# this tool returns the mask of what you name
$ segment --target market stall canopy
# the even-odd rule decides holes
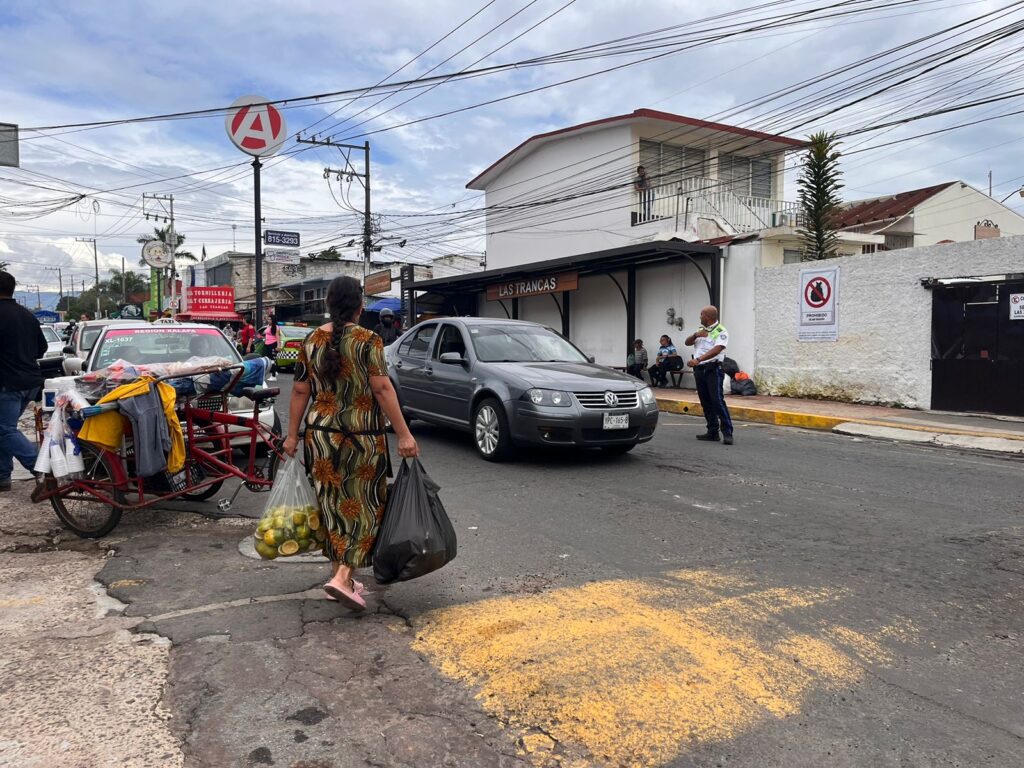
[[[201,322],[206,321],[229,322],[241,322],[243,318],[236,312],[230,311],[204,311],[206,312],[186,313],[175,314],[174,319],[184,322],[191,322],[196,321]]]
[[[365,308],[367,311],[378,312],[384,309],[390,309],[393,311],[398,312],[401,310],[402,306],[401,300],[397,298],[382,298]]]

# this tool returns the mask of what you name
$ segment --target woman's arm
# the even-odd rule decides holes
[[[311,389],[308,381],[295,381],[293,384],[289,410],[288,435],[283,446],[284,452],[289,456],[294,456],[297,450],[299,430],[310,397]]]
[[[396,393],[389,377],[385,376],[370,376],[369,380],[372,393],[390,422],[399,440],[398,452],[402,458],[416,458],[419,454],[419,448],[407,425],[401,410]]]

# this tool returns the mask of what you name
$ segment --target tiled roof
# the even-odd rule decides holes
[[[837,227],[841,229],[876,222],[898,219],[908,214],[918,205],[938,193],[958,182],[948,182],[939,185],[903,192],[883,197],[853,202],[840,214]]]

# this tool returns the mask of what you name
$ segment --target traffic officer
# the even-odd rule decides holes
[[[703,308],[700,313],[701,327],[684,341],[687,346],[694,346],[693,356],[687,363],[693,370],[700,402],[706,419],[707,432],[696,436],[698,440],[718,442],[720,433],[726,445],[733,445],[733,424],[723,396],[724,373],[722,367],[728,342],[728,332],[720,322],[718,309],[713,304]]]

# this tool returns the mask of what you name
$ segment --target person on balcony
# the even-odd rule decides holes
[[[637,176],[634,181],[634,186],[637,192],[640,204],[639,221],[644,222],[651,220],[652,216],[652,210],[654,199],[654,190],[649,177],[644,166],[641,165],[637,167]]]

